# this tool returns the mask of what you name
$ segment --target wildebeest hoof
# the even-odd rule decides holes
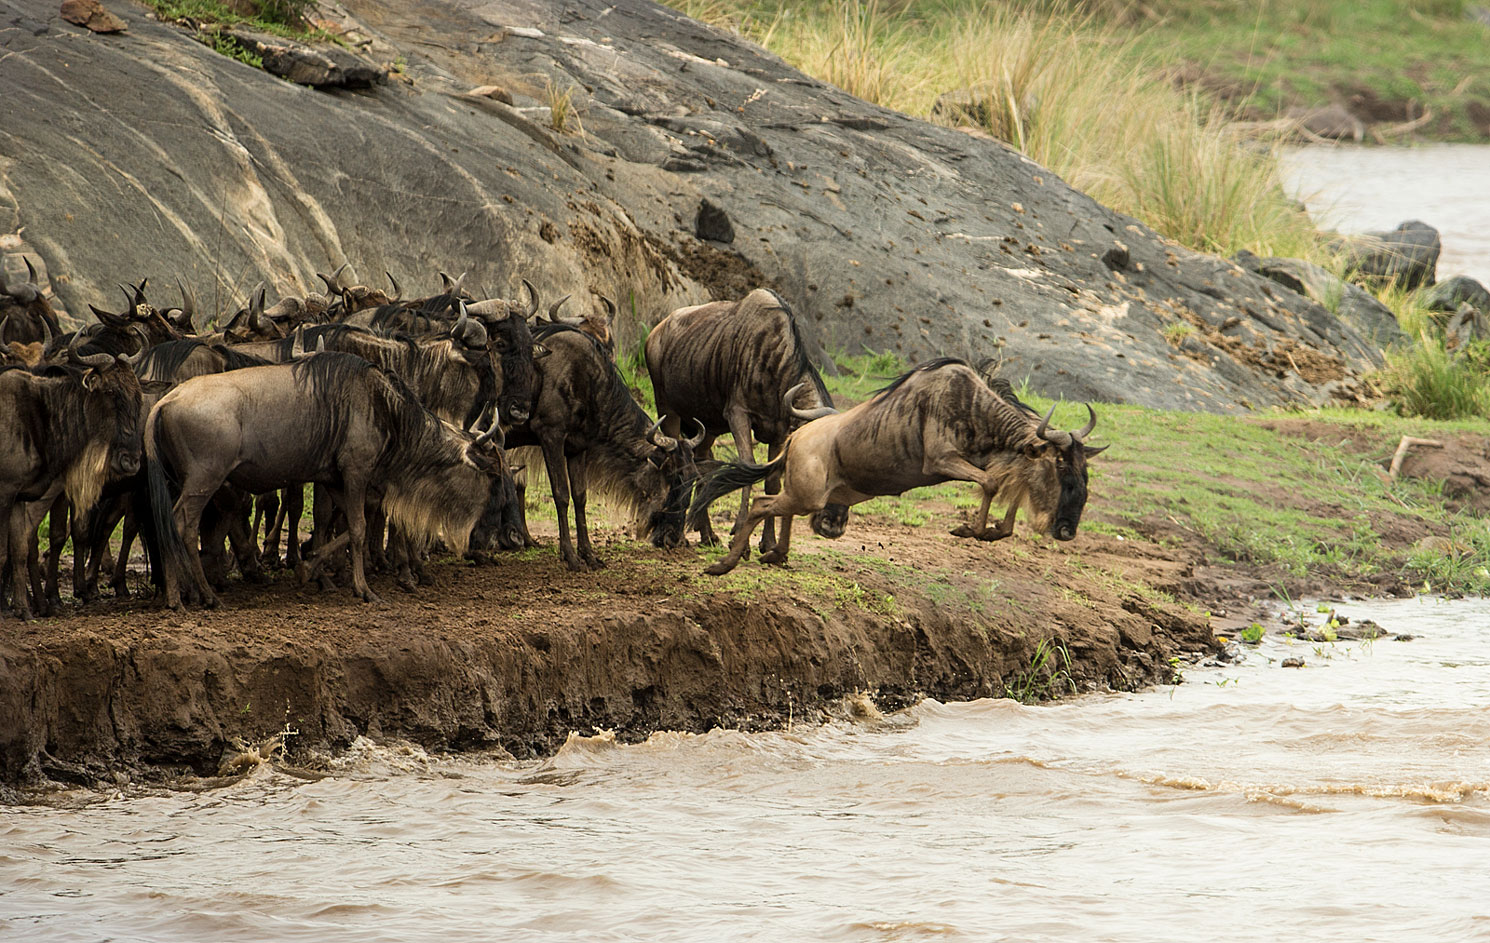
[[[568,569],[574,572],[587,572],[589,568],[583,561],[576,557],[574,558],[565,558],[565,563]]]
[[[395,581],[397,586],[403,591],[411,594],[417,591],[417,581],[410,577],[399,576]]]
[[[950,532],[952,536],[963,538],[976,538],[979,534],[971,528],[968,524],[963,524],[953,529]]]
[[[310,568],[306,563],[302,562],[294,566],[294,576],[297,584],[303,586],[310,580]]]
[[[365,593],[357,594],[359,599],[365,603],[372,604],[382,604],[383,600],[374,592],[369,589]]]
[[[761,554],[759,560],[762,564],[781,566],[786,565],[787,554],[774,548],[769,551]]]
[[[725,561],[721,561],[706,568],[703,572],[708,575],[717,576],[726,574],[732,570],[736,564]]]
[[[132,597],[127,585],[120,584],[112,587],[114,595],[116,599],[128,599]]]

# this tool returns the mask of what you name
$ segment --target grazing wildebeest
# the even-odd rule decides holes
[[[754,526],[770,514],[784,517],[780,541],[774,550],[761,556],[762,563],[783,563],[788,555],[792,515],[813,513],[831,502],[853,505],[879,495],[896,495],[910,489],[955,479],[979,483],[984,495],[975,523],[956,528],[954,535],[994,541],[1011,535],[1016,511],[1023,505],[1035,527],[1062,541],[1074,538],[1087,495],[1087,459],[1103,449],[1084,445],[1097,420],[1089,405],[1090,423],[1077,433],[1049,429],[1049,414],[1039,421],[992,390],[974,370],[958,359],[938,359],[916,367],[856,408],[812,421],[794,432],[778,460],[765,466],[734,463],[719,470],[701,486],[689,516],[706,515],[709,502],[737,488],[765,477],[775,465],[784,469],[782,494],[755,499],[744,527],[735,536],[729,555],[705,571],[715,576],[730,571],[742,557]],[[1008,505],[1007,515],[994,529],[987,528],[987,514],[994,499]]]
[[[758,288],[737,302],[720,301],[677,309],[655,326],[646,338],[645,353],[659,414],[667,417],[662,430],[676,437],[685,423],[700,422],[707,434],[696,453],[701,460],[711,459],[715,437],[727,432],[733,435],[740,461],[752,463],[755,440],[769,445],[769,459],[774,460],[788,435],[805,421],[833,412],[831,397],[810,360],[790,307],[773,291]],[[834,504],[813,515],[812,527],[825,537],[841,536],[848,508]],[[749,511],[750,486],[742,487],[740,505],[733,532],[739,532]],[[707,515],[697,520],[702,544],[718,543]],[[760,544],[761,553],[769,551],[776,543],[773,521],[767,519]],[[768,495],[779,492],[780,473],[768,474],[764,488]]]
[[[532,417],[508,435],[508,446],[540,446],[558,514],[560,556],[572,571],[604,566],[591,546],[586,517],[586,494],[591,483],[630,506],[639,537],[649,536],[655,546],[677,546],[683,542],[683,522],[696,473],[692,452],[703,433],[691,440],[663,435],[633,398],[614,364],[596,339],[568,325],[551,322],[537,326],[533,336],[551,352],[538,362],[539,384]],[[571,542],[568,511],[572,496],[579,553]]]
[[[163,549],[167,606],[180,608],[183,580],[208,607],[218,605],[197,553],[201,510],[224,483],[254,494],[313,481],[330,489],[346,514],[354,595],[366,601],[378,600],[366,581],[366,508],[382,506],[391,521],[417,542],[439,538],[457,552],[463,552],[468,535],[505,469],[500,450],[490,443],[501,427],[495,425],[479,438],[437,418],[398,377],[349,353],[325,352],[290,363],[197,377],[182,384],[162,398],[151,412],[144,433],[153,526]],[[171,480],[177,481],[179,497],[172,497]]]
[[[37,374],[23,368],[0,368],[0,523],[6,530],[0,542],[0,574],[10,562],[17,610],[24,619],[30,617],[22,571],[36,523],[20,505],[25,502],[51,501],[61,492],[80,513],[91,509],[108,479],[132,476],[140,467],[140,386],[127,360],[104,354],[82,355],[69,346],[67,366],[50,366]]]

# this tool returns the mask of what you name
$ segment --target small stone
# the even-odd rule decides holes
[[[1305,662],[1303,658],[1298,656],[1292,656],[1284,659],[1281,663],[1281,667],[1288,668],[1301,668],[1305,666]]]
[[[128,26],[123,20],[106,10],[98,0],[64,0],[60,8],[60,13],[63,19],[86,28],[95,33],[115,33],[124,31]]]

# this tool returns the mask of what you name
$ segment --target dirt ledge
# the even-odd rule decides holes
[[[0,621],[0,783],[60,781],[89,785],[175,772],[213,775],[236,737],[253,742],[288,728],[291,755],[335,752],[359,736],[402,738],[436,750],[503,749],[518,757],[549,754],[574,730],[614,729],[626,741],[658,730],[757,729],[817,718],[844,695],[865,690],[886,709],[929,696],[952,701],[1032,689],[1044,692],[1137,688],[1171,677],[1170,657],[1211,648],[1211,633],[1203,614],[1091,569],[1094,546],[1076,567],[1049,541],[986,545],[889,525],[862,524],[857,537],[868,558],[806,546],[792,571],[746,563],[732,583],[699,576],[702,558],[693,551],[663,552],[613,539],[610,568],[598,574],[569,574],[548,549],[481,568],[451,563],[432,567],[439,585],[406,597],[389,586],[386,606],[361,606],[341,591],[318,595],[284,580],[265,587],[231,585],[222,611],[170,613],[149,602],[111,601],[30,624]],[[938,576],[916,570],[916,548],[923,544],[937,553]],[[1040,657],[1042,643],[1059,642],[1071,659]],[[899,560],[874,552],[875,546],[895,545]]]

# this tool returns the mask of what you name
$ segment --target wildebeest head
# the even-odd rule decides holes
[[[130,357],[103,353],[80,354],[75,344],[67,348],[68,361],[76,368],[82,368],[80,382],[86,397],[86,410],[91,426],[113,424],[114,432],[109,447],[109,476],[113,478],[131,477],[139,471],[142,451],[141,422],[141,388]]]
[[[29,258],[23,257],[28,273],[28,281],[19,284],[7,283],[0,265],[0,320],[6,322],[0,328],[0,342],[47,343],[44,333],[58,333],[60,329],[56,315],[37,280],[37,273]]]
[[[1035,528],[1063,541],[1075,538],[1086,500],[1088,479],[1087,459],[1108,448],[1087,446],[1083,441],[1096,426],[1096,413],[1088,403],[1089,421],[1080,431],[1069,432],[1048,428],[1054,405],[1035,429],[1035,441],[1026,447],[1026,457],[1032,460],[1025,476],[1026,492],[1031,523]]]
[[[698,472],[693,450],[705,439],[706,432],[700,423],[697,435],[690,438],[676,439],[660,432],[661,418],[647,431],[647,439],[655,449],[647,460],[658,475],[660,487],[655,488],[650,499],[638,509],[639,537],[650,537],[653,546],[671,548],[685,545],[685,522]]]
[[[520,424],[529,418],[537,385],[534,360],[546,354],[547,349],[534,342],[530,328],[525,317],[517,311],[502,317],[482,321],[488,337],[488,347],[497,362],[500,385],[498,399],[500,419],[511,424]]]

